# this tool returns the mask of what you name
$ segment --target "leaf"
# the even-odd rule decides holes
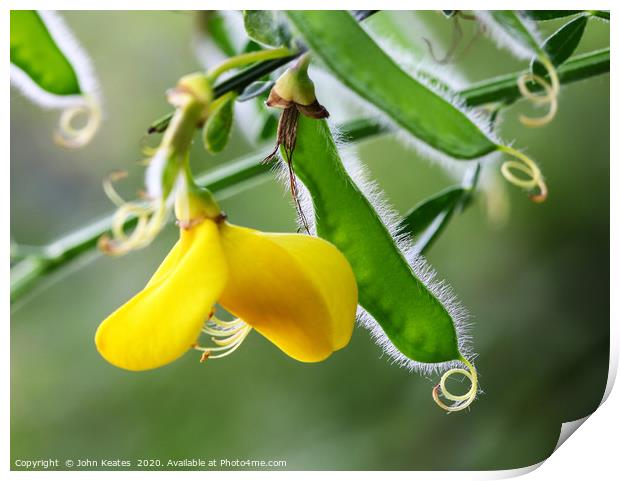
[[[588,16],[582,15],[572,20],[564,25],[548,38],[544,42],[543,47],[552,63],[557,67],[566,61],[574,52],[578,46],[582,38],[588,20]],[[536,59],[532,59],[530,67],[534,74],[544,77],[547,73],[546,68]]]
[[[244,25],[246,32],[251,39],[266,46],[277,47],[288,45],[290,41],[290,33],[288,27],[284,21],[281,13],[277,11],[265,10],[243,10]]]
[[[245,88],[241,94],[236,98],[237,102],[243,102],[260,96],[271,89],[276,82],[269,80],[271,81],[257,81],[253,82]]]
[[[500,29],[509,36],[514,43],[511,45],[516,52],[525,56],[535,56],[541,59],[546,55],[541,44],[533,32],[517,11],[505,10],[492,10],[487,13],[495,22]]]
[[[210,114],[203,128],[203,143],[206,150],[211,153],[217,153],[222,151],[228,143],[232,128],[234,116],[234,95],[229,95],[228,98],[222,100],[221,104]]]
[[[456,186],[447,189],[423,201],[411,209],[405,216],[400,226],[400,232],[411,234],[417,242],[421,244],[419,248],[420,253],[426,248],[445,226],[459,202],[468,191],[462,187]],[[430,235],[423,237],[423,233],[428,230]]]
[[[553,20],[570,16],[583,12],[582,10],[526,10],[522,12],[533,20],[538,21],[546,21]]]
[[[159,133],[163,133],[167,129],[172,117],[172,112],[170,112],[152,122],[149,126],[147,130],[147,134]]]
[[[610,12],[607,10],[595,10],[590,13],[594,16],[604,20],[608,22],[610,21]]]
[[[258,51],[263,49],[263,47],[258,43],[253,40],[248,40],[243,48],[241,53],[248,53]]]
[[[313,51],[330,69],[340,81],[392,118],[397,124],[428,145],[457,159],[469,159],[479,157],[497,149],[496,144],[458,107],[404,71],[379,47],[346,11],[290,11],[286,14],[302,35],[306,43]]]
[[[218,48],[223,53],[227,56],[231,57],[237,54],[234,44],[229,34],[229,26],[228,26],[225,18],[220,11],[206,11],[202,12],[204,20],[204,27],[207,33]]]
[[[66,55],[57,43],[43,17],[39,12],[31,10],[11,10],[10,15],[10,62],[27,76],[39,89],[56,96],[66,96],[79,95],[83,93],[76,70]]]
[[[414,206],[405,216],[400,225],[399,232],[408,234],[414,237],[415,243],[415,252],[424,254],[444,230],[454,213],[468,206],[479,177],[480,165],[478,164],[473,172],[472,179],[462,186],[454,186],[446,189]]]

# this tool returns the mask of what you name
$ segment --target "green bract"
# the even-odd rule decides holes
[[[456,329],[451,313],[428,285],[414,272],[374,208],[347,173],[342,163],[326,122],[300,116],[298,126],[298,134],[294,157],[295,172],[310,192],[315,213],[317,234],[337,246],[344,254],[352,266],[358,284],[360,305],[377,321],[395,347],[409,359],[424,363],[438,363],[461,359]]]

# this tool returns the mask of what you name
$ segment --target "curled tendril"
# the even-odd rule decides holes
[[[433,388],[432,395],[433,399],[438,406],[448,412],[457,412],[465,409],[476,399],[478,388],[477,372],[473,364],[464,358],[460,358],[461,362],[465,365],[467,369],[459,368],[454,368],[447,371],[443,374],[438,385]],[[470,388],[467,393],[460,395],[456,395],[452,393],[447,389],[446,384],[447,379],[456,374],[461,374],[470,380]],[[451,405],[447,405],[441,400],[440,396],[455,403]]]
[[[115,171],[104,180],[103,187],[107,196],[118,208],[113,217],[111,230],[112,236],[104,235],[99,239],[98,246],[104,253],[111,255],[123,255],[133,250],[145,247],[156,237],[166,223],[168,209],[163,199],[155,201],[146,199],[142,202],[127,202],[121,197],[113,186],[114,182],[126,177],[127,173],[123,171]],[[126,225],[132,218],[136,218],[136,224],[132,231],[127,233],[125,229]]]
[[[549,123],[556,115],[558,104],[557,98],[559,93],[559,81],[555,67],[548,58],[541,58],[540,61],[547,71],[550,82],[538,75],[531,73],[527,73],[520,76],[517,81],[518,86],[521,96],[525,99],[530,101],[536,106],[541,106],[548,105],[549,109],[547,113],[541,117],[534,118],[523,115],[519,117],[521,123],[529,127],[540,127]],[[544,94],[538,94],[531,91],[528,86],[529,81],[541,86],[544,90]]]
[[[514,185],[530,191],[530,199],[535,202],[540,203],[546,200],[548,193],[547,187],[541,172],[536,163],[520,151],[507,146],[501,146],[500,150],[514,157],[517,160],[508,160],[503,163],[501,167],[501,172],[505,179]],[[514,171],[518,171],[525,175],[525,178],[515,175]]]
[[[59,145],[68,148],[80,148],[90,142],[97,131],[101,122],[101,109],[97,100],[91,97],[86,97],[83,104],[70,107],[62,111],[59,121],[58,128],[54,134],[54,140]],[[76,119],[84,115],[86,118],[85,124],[81,127],[77,128],[73,125]]]

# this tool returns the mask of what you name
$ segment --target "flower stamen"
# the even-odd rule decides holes
[[[199,362],[204,362],[208,359],[218,359],[229,355],[238,349],[252,329],[252,327],[239,318],[232,321],[223,321],[212,315],[205,323],[202,332],[210,336],[215,346],[209,347],[195,345],[194,349],[203,352]],[[212,355],[217,352],[219,354]]]
[[[114,215],[112,225],[112,237],[105,235],[100,238],[99,244],[99,248],[107,254],[112,255],[123,255],[133,250],[145,247],[153,240],[165,225],[168,209],[163,201],[147,203],[127,202],[119,207]],[[137,220],[134,228],[129,234],[125,230],[126,224],[135,218]]]

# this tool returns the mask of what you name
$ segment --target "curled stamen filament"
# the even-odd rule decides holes
[[[168,211],[164,201],[160,201],[156,203],[143,204],[128,202],[120,206],[114,215],[112,225],[112,238],[106,235],[101,237],[99,243],[99,248],[106,253],[112,255],[123,255],[133,250],[145,247],[154,239],[161,230],[165,224]],[[128,235],[125,231],[125,226],[132,218],[136,218],[137,222],[133,230]]]
[[[145,247],[153,240],[165,225],[168,209],[164,200],[152,201],[147,199],[143,202],[127,202],[116,190],[113,183],[128,176],[125,171],[115,171],[103,180],[103,189],[107,196],[118,208],[113,217],[111,230],[112,237],[105,235],[99,239],[99,248],[104,252],[111,255],[123,255],[133,250]],[[126,225],[132,218],[136,218],[136,224],[132,231],[128,234],[125,230]]]
[[[505,179],[514,185],[532,192],[538,189],[538,193],[530,193],[530,199],[538,203],[545,201],[548,193],[548,190],[540,169],[534,161],[521,152],[508,146],[502,146],[498,149],[517,159],[515,160],[508,160],[503,163],[501,167],[501,172]],[[528,177],[523,178],[514,174],[514,170],[520,171]]]
[[[223,321],[213,316],[205,323],[202,332],[211,336],[211,340],[216,345],[213,347],[205,347],[197,345],[193,348],[202,352],[201,363],[208,359],[215,359],[224,357],[231,354],[238,349],[252,329],[250,326],[240,319],[236,319],[232,321]],[[215,351],[219,354],[212,355]]]
[[[67,148],[78,148],[83,146],[90,142],[98,129],[101,122],[101,109],[97,100],[92,97],[86,97],[83,104],[70,107],[64,110],[61,114],[58,128],[54,135],[54,139],[57,144]],[[87,116],[85,125],[77,129],[72,125],[76,118],[83,115]]]
[[[447,371],[443,374],[438,385],[433,388],[432,396],[436,404],[447,412],[456,412],[466,409],[475,399],[477,395],[478,389],[477,372],[474,366],[466,359],[462,357],[460,361],[465,365],[467,369],[459,368],[454,368]],[[456,374],[461,374],[469,379],[471,386],[467,393],[460,395],[456,395],[452,393],[447,389],[446,384],[447,379]],[[442,395],[445,399],[455,402],[451,405],[445,404],[440,398]]]
[[[116,206],[120,208],[122,206],[127,203],[118,193],[113,184],[118,181],[127,177],[128,174],[127,171],[122,170],[114,171],[105,178],[103,182],[103,188],[106,195]]]
[[[531,127],[538,127],[543,126],[550,122],[555,116],[558,104],[557,99],[559,92],[559,81],[555,67],[547,57],[544,57],[539,59],[546,69],[551,83],[541,77],[532,73],[527,73],[520,76],[517,81],[518,86],[521,96],[530,101],[537,106],[549,105],[549,111],[544,116],[537,118],[532,118],[521,114],[519,118],[524,125]],[[528,87],[528,82],[533,82],[541,86],[545,93],[541,95],[533,93]]]

